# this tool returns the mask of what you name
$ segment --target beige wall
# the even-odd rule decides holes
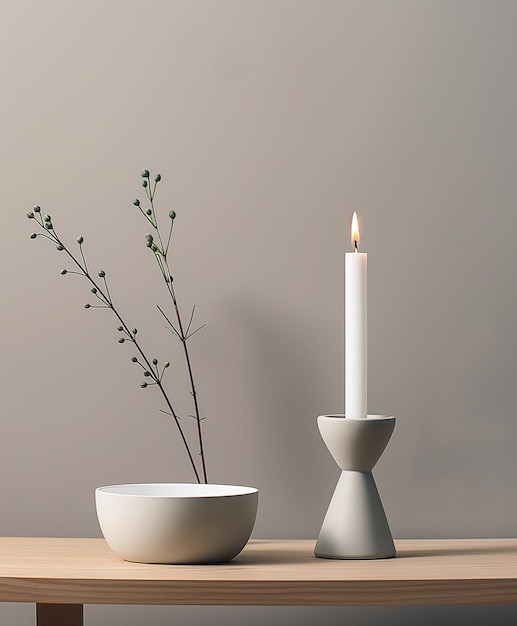
[[[317,414],[343,411],[343,253],[348,247],[347,221],[355,208],[363,219],[363,249],[369,252],[369,409],[398,416],[397,428],[376,475],[395,537],[515,536],[517,531],[516,442],[517,269],[515,28],[517,4],[510,1],[412,1],[370,2],[315,0],[124,1],[2,0],[0,7],[0,123],[3,233],[0,258],[2,292],[0,469],[2,502],[0,534],[98,536],[92,490],[101,483],[191,480],[173,425],[158,410],[160,403],[152,390],[142,391],[127,347],[117,345],[116,324],[106,311],[84,311],[89,289],[78,279],[58,275],[64,259],[42,241],[31,242],[25,212],[39,202],[65,237],[84,235],[91,264],[109,271],[113,295],[160,358],[169,358],[173,346],[154,307],[163,297],[142,235],[148,230],[130,201],[141,192],[138,175],[143,166],[162,174],[161,209],[178,211],[174,258],[178,291],[186,308],[196,302],[199,320],[209,325],[192,343],[206,427],[210,480],[258,485],[262,494],[255,537],[316,537],[336,478],[336,469],[315,428]],[[183,623],[238,624],[336,622],[352,616],[355,624],[378,624],[379,610],[274,610],[117,609],[91,608],[88,623],[167,624],[179,615]],[[392,610],[381,615],[396,624],[466,618],[470,624],[507,623],[508,610]],[[21,624],[31,607],[0,606],[0,623]]]

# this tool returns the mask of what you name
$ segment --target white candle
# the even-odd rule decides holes
[[[351,236],[354,247],[354,252],[345,254],[345,416],[353,418],[367,418],[367,254],[358,252],[359,234],[357,215],[355,211],[352,220]]]

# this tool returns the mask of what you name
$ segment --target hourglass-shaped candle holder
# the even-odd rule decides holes
[[[318,426],[322,437],[334,459],[342,471],[333,496],[324,519],[315,548],[316,557],[336,559],[373,559],[394,557],[396,552],[386,515],[372,474],[372,470],[389,442],[395,426],[395,418],[382,415],[370,415],[363,419],[348,418],[344,415],[324,415],[318,417]]]

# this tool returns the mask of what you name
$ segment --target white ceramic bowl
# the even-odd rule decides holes
[[[96,489],[96,504],[98,520],[105,539],[111,549],[125,560],[146,563],[195,564],[225,562],[235,557],[245,546],[252,532],[256,517],[258,501],[258,489],[242,486],[205,484],[156,483],[119,485],[100,487]]]

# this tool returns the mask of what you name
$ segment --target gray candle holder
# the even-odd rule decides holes
[[[318,426],[322,437],[329,450],[342,472],[322,525],[315,548],[316,557],[336,559],[375,559],[394,557],[396,552],[392,536],[380,497],[372,474],[372,470],[389,442],[395,426],[395,418],[381,415],[369,415],[364,419],[348,418],[344,415],[323,415],[318,417]]]

